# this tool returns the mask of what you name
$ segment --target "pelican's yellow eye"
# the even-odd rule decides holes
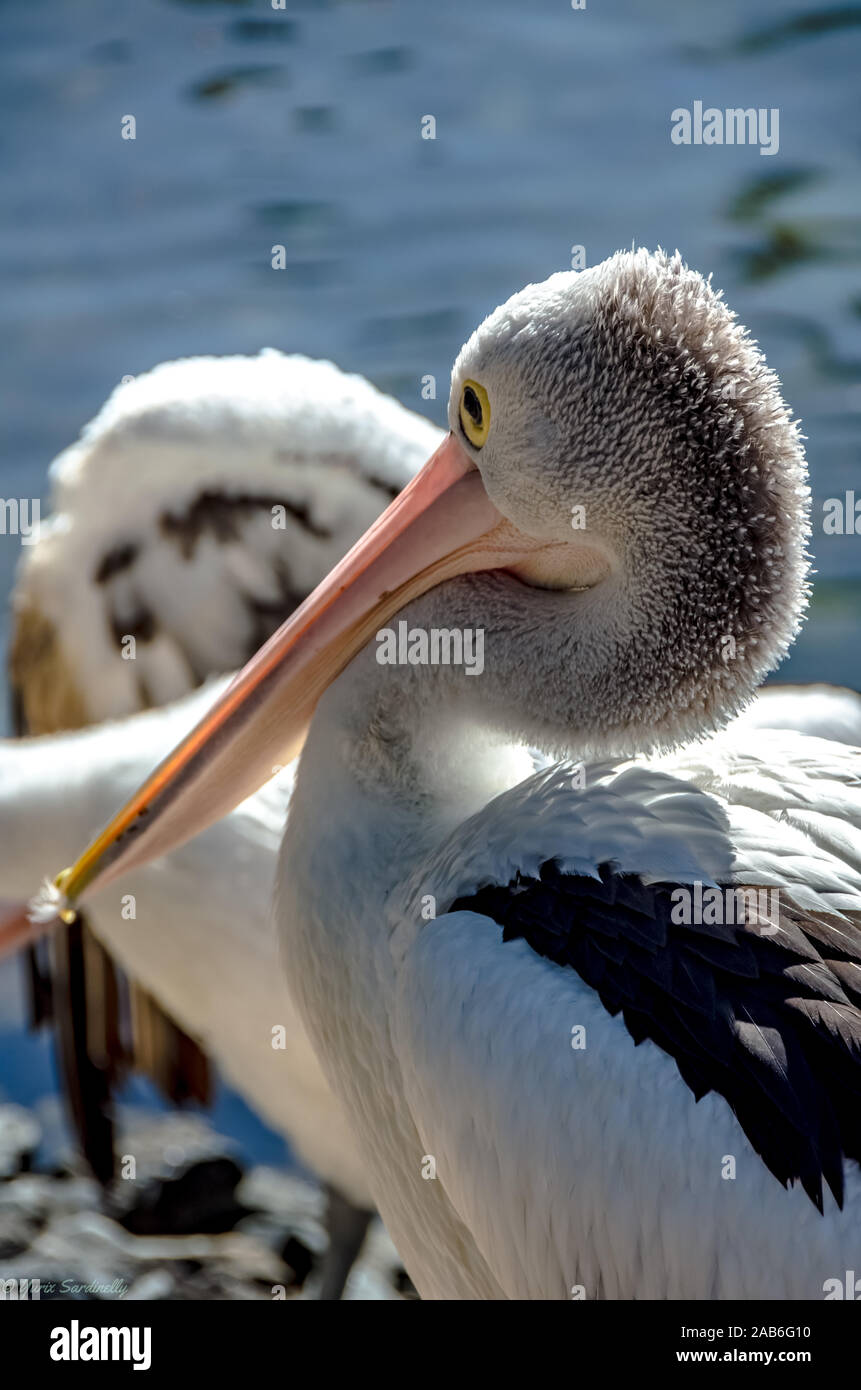
[[[459,411],[460,423],[468,441],[476,448],[481,448],[487,439],[490,423],[490,405],[487,393],[481,385],[472,380],[466,380],[462,389]]]

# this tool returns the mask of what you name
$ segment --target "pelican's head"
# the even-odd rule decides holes
[[[588,272],[559,274],[514,296],[487,319],[465,345],[454,366],[449,413],[451,432],[420,473],[331,574],[246,667],[208,715],[154,774],[63,880],[69,897],[171,849],[237,804],[296,752],[323,691],[386,622],[410,605],[410,620],[487,627],[484,677],[460,683],[486,706],[488,719],[552,747],[621,747],[678,740],[724,719],[746,699],[791,642],[806,598],[807,492],[799,434],[761,355],[709,284],[674,256],[620,253]]]
[[[561,273],[521,291],[492,313],[462,348],[453,370],[448,418],[453,437],[481,475],[485,491],[508,524],[541,546],[509,567],[522,581],[555,591],[554,595],[519,594],[502,573],[472,582],[483,589],[486,665],[520,666],[531,689],[509,691],[532,716],[528,737],[565,748],[567,730],[586,736],[595,749],[669,743],[714,726],[742,706],[791,644],[807,599],[809,491],[799,431],[759,350],[710,284],[675,256],[640,251],[617,254],[589,271]],[[476,603],[466,615],[451,611],[448,619],[482,620]]]

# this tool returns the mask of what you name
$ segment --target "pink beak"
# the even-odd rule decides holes
[[[248,663],[200,723],[161,764],[72,867],[56,879],[65,916],[84,891],[105,885],[130,869],[164,855],[230,811],[299,752],[316,705],[323,692],[382,625],[413,599],[449,578],[466,572],[511,567],[540,545],[505,521],[486,494],[480,474],[459,441],[450,434],[416,477],[330,574]]]

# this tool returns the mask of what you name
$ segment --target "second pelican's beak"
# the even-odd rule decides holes
[[[458,440],[450,434],[425,466],[331,573],[248,663],[197,726],[160,765],[71,868],[58,875],[56,886],[65,918],[82,894],[176,848],[230,811],[298,753],[319,697],[377,630],[410,601],[453,575],[514,565],[536,544],[506,521],[489,500],[480,475]]]

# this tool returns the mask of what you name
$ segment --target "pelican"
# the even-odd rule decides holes
[[[83,737],[34,741],[2,748],[0,888],[10,899],[25,890],[25,868],[42,842],[74,843],[132,789],[213,699],[189,694],[206,678],[240,664],[318,582],[416,470],[443,432],[334,364],[266,349],[256,357],[195,358],[169,362],[118,386],[92,422],[52,465],[52,513],[36,544],[23,551],[13,601],[15,625],[9,670],[19,731],[42,734],[108,720],[185,696],[163,714],[109,723]],[[83,1152],[103,1182],[114,1176],[111,1091],[130,1066],[151,1076],[171,1099],[210,1099],[208,1054],[327,1185],[331,1248],[322,1273],[321,1296],[338,1296],[374,1205],[354,1142],[285,991],[268,914],[276,850],[293,780],[288,772],[189,860],[180,856],[161,873],[145,873],[133,894],[136,928],[125,914],[94,909],[87,921],[31,958],[35,1020],[55,1017],[63,1081]],[[131,1028],[121,1037],[119,965],[130,978]],[[279,1051],[261,1033],[263,1018],[285,1035]],[[56,768],[64,768],[64,801],[56,798]]]
[[[277,869],[276,908],[296,998],[318,1056],[359,1137],[377,1205],[421,1295],[432,1298],[816,1298],[857,1259],[861,992],[861,750],[791,731],[724,727],[788,650],[807,602],[809,493],[799,431],[761,354],[709,283],[673,255],[637,251],[527,287],[488,316],[453,365],[448,437],[402,494],[255,657],[72,866],[45,887],[35,910],[72,918],[79,900],[120,891],[125,876],[215,822],[302,749]],[[482,669],[461,657],[483,635]]]
[[[207,676],[235,670],[318,583],[411,477],[443,434],[357,375],[343,373],[332,363],[265,349],[257,356],[198,357],[167,362],[118,386],[78,439],[51,464],[51,514],[34,545],[23,548],[13,601],[15,627],[9,674],[22,732],[47,733],[117,717],[177,699],[195,689]]]

